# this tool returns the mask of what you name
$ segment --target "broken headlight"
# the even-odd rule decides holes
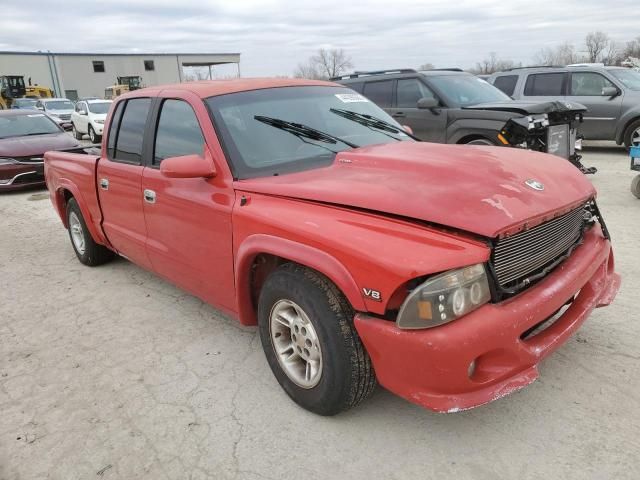
[[[404,329],[415,329],[430,328],[444,324],[461,317],[478,308],[489,301],[491,297],[487,275],[482,263],[471,266],[446,272],[428,279],[411,292],[400,308],[396,322],[398,327]]]

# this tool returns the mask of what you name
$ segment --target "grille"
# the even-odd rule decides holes
[[[541,271],[563,255],[581,239],[584,225],[586,208],[582,207],[526,231],[498,240],[495,245],[493,253],[493,264],[498,284],[503,288],[508,288]]]

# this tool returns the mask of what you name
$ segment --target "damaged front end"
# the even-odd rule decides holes
[[[585,174],[594,174],[598,170],[594,167],[586,167],[582,164],[580,152],[582,147],[582,137],[577,134],[578,124],[583,121],[583,114],[587,108],[580,104],[569,102],[549,102],[537,105],[536,113],[532,112],[525,116],[510,119],[501,130],[499,140],[506,145],[530,149],[531,150],[553,154],[567,159]]]

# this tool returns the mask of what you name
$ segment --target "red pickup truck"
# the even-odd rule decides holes
[[[117,98],[106,121],[101,156],[48,151],[45,157],[45,172],[51,199],[67,230],[79,261],[89,266],[101,265],[118,253],[239,319],[243,325],[258,325],[265,356],[279,384],[294,401],[313,412],[329,416],[353,406],[369,396],[377,383],[412,402],[439,412],[452,412],[488,403],[536,380],[538,363],[575,333],[593,309],[611,303],[619,287],[608,233],[596,204],[594,187],[574,166],[551,155],[502,148],[441,145],[418,142],[379,107],[342,85],[317,81],[274,79],[203,82],[147,88]]]

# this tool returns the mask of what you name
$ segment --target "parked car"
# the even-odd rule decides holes
[[[59,124],[63,129],[68,130],[72,129],[71,115],[74,110],[74,104],[69,99],[63,98],[45,98],[37,100],[36,107],[37,108],[43,111]]]
[[[44,185],[44,151],[79,147],[78,143],[67,134],[49,117],[41,112],[18,109],[0,111],[0,191],[5,191]]]
[[[393,118],[357,92],[333,83],[296,79],[238,80],[219,82],[194,82],[137,90],[118,97],[105,123],[105,139],[100,156],[47,151],[44,167],[52,202],[68,232],[79,262],[94,267],[119,254],[238,318],[243,325],[258,325],[263,349],[276,379],[291,398],[306,409],[328,416],[358,404],[372,392],[377,382],[408,400],[437,411],[452,412],[485,404],[529,384],[538,376],[537,365],[576,331],[594,308],[610,304],[619,286],[608,233],[596,204],[594,186],[569,163],[536,151],[442,145],[414,141]]]
[[[411,128],[414,134],[424,141],[441,143],[521,147],[554,154],[567,158],[585,173],[594,173],[596,169],[586,169],[580,162],[580,156],[576,149],[576,126],[585,107],[577,103],[557,102],[516,102],[481,78],[457,69],[418,71],[410,69],[360,72],[335,78],[338,82],[355,90],[374,102],[397,120]]]
[[[83,100],[76,103],[74,111],[71,116],[73,135],[77,140],[81,140],[84,134],[88,134],[92,143],[97,143],[101,141],[104,124],[107,114],[112,103],[112,100]]]
[[[633,146],[630,148],[631,164],[631,170],[633,171],[640,172],[640,151],[640,146]],[[633,179],[631,185],[631,192],[635,197],[640,199],[640,173],[638,173]]]
[[[640,144],[640,72],[622,67],[614,67],[577,65],[565,67],[548,67],[518,68],[492,75],[488,81],[501,90],[516,99],[540,101],[561,101],[578,102],[586,106],[587,112],[584,116],[584,122],[579,127],[579,132],[588,140],[615,140],[617,144],[623,144],[628,147]]]
[[[20,98],[14,100],[11,107],[13,109],[32,109],[32,110],[36,109],[37,99],[27,98]]]

